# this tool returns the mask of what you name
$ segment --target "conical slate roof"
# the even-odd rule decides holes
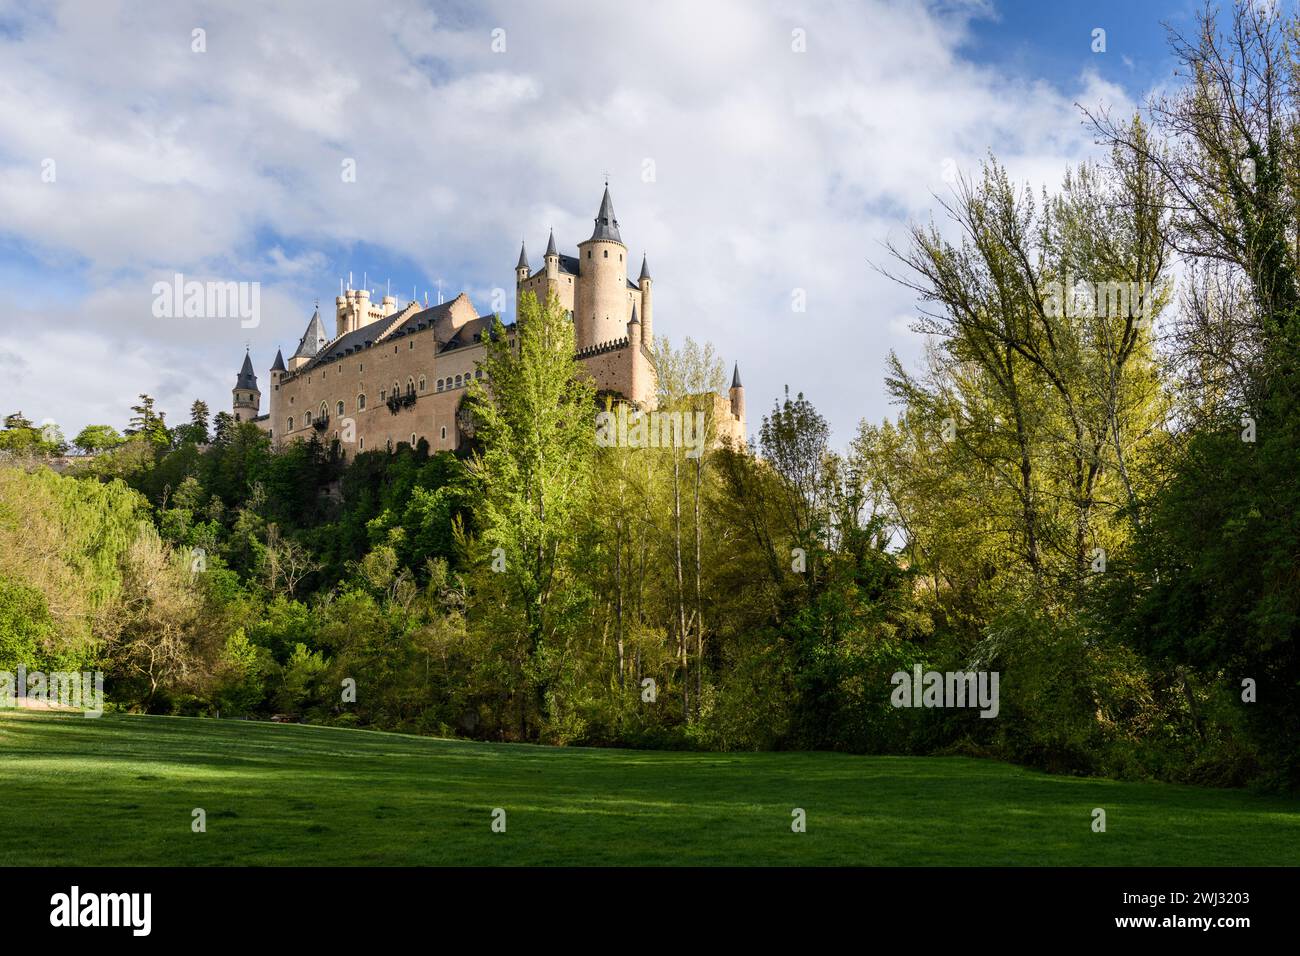
[[[621,243],[618,224],[613,210],[609,191],[606,185],[598,214],[595,220],[595,228],[590,240],[608,240]]]
[[[639,277],[639,281],[649,279],[651,278],[648,268],[647,258],[643,252],[643,261]]]
[[[291,358],[312,358],[330,340],[327,336],[317,308],[312,317],[295,353]]]
[[[246,351],[245,359],[237,378],[236,389],[258,390],[256,378],[249,353]]]
[[[521,250],[519,259],[516,268],[528,269],[529,265],[526,250],[526,244],[521,242]]]
[[[549,238],[547,247],[545,252],[544,257],[557,256],[558,252],[556,246],[552,228]]]
[[[738,362],[734,366],[731,388],[742,388],[741,381],[739,374]]]
[[[271,372],[285,371],[286,367],[284,361],[281,350],[277,349],[276,357],[271,368]]]

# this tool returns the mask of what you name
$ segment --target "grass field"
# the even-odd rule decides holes
[[[703,754],[479,744],[362,731],[247,722],[116,716],[93,720],[70,716],[13,714],[0,716],[0,865],[349,865],[688,864],[829,865],[1295,865],[1300,862],[1300,800],[1197,788],[1048,776],[1001,763],[960,758],[864,757],[822,753]],[[506,833],[491,832],[491,813],[496,806],[506,810]],[[206,810],[207,833],[191,832],[192,809]],[[806,810],[807,832],[791,832],[792,808]],[[1107,832],[1092,833],[1092,810],[1106,809]]]

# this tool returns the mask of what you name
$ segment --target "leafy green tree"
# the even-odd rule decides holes
[[[82,429],[72,443],[84,453],[91,454],[108,450],[116,447],[122,443],[124,439],[113,427],[106,425],[88,425]]]
[[[500,571],[480,578],[485,590],[518,611],[517,626],[539,714],[545,712],[547,691],[558,675],[561,648],[549,644],[576,594],[568,574],[574,560],[574,530],[590,503],[590,480],[595,448],[595,389],[574,358],[573,326],[554,296],[543,306],[529,293],[521,298],[515,334],[509,337],[498,319],[486,348],[483,365],[490,394],[476,379],[468,398],[482,449],[470,462],[482,530],[478,555],[483,562],[497,561]]]

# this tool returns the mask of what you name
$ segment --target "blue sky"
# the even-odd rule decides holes
[[[247,342],[263,380],[277,347],[292,351],[318,298],[329,327],[340,275],[405,299],[465,291],[483,313],[497,288],[513,292],[513,266],[523,237],[536,264],[552,226],[564,252],[589,235],[606,173],[632,261],[646,251],[656,282],[656,333],[710,342],[745,378],[752,431],[785,385],[806,392],[831,421],[837,443],[848,442],[860,422],[892,415],[881,384],[888,353],[919,360],[912,296],[877,273],[886,243],[932,215],[951,168],[970,172],[991,150],[1020,180],[1050,187],[1069,165],[1097,155],[1074,103],[1128,110],[1172,73],[1161,20],[1187,25],[1191,3],[743,2],[586,5],[488,0],[467,6],[400,0],[363,9],[343,0],[223,7],[186,0],[141,3],[0,1],[0,273],[13,302],[0,319],[0,371],[5,409],[58,422],[69,436],[91,421],[123,426],[138,392],[150,392],[175,421],[196,397],[224,410]],[[156,319],[151,313],[152,284],[180,272],[190,278],[261,283],[262,321]],[[1094,28],[1106,30],[1106,52],[1092,52]],[[343,182],[339,166],[355,160],[357,182]],[[55,161],[56,181],[41,180],[45,161]],[[194,29],[205,30],[203,51],[193,50]],[[792,308],[801,290],[808,310]]]

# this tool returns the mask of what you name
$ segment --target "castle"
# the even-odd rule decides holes
[[[235,420],[256,422],[277,445],[316,434],[325,442],[337,440],[344,455],[427,441],[430,452],[455,450],[465,442],[469,425],[461,411],[469,383],[485,376],[480,366],[495,317],[479,314],[465,293],[432,307],[411,301],[399,309],[395,297],[386,294],[377,305],[371,303],[369,290],[347,288],[337,297],[334,333],[329,335],[317,309],[287,363],[279,350],[270,371],[269,413],[260,415],[261,394],[250,355],[246,355],[232,394]],[[600,393],[645,410],[654,410],[658,398],[653,333],[653,283],[644,254],[636,282],[628,277],[628,257],[606,184],[592,235],[577,245],[577,256],[559,254],[552,230],[540,269],[533,273],[523,246],[515,270],[517,297],[531,291],[543,303],[554,293],[573,323],[576,357]],[[713,416],[719,441],[746,442],[745,403],[737,365],[727,397],[713,395]]]

